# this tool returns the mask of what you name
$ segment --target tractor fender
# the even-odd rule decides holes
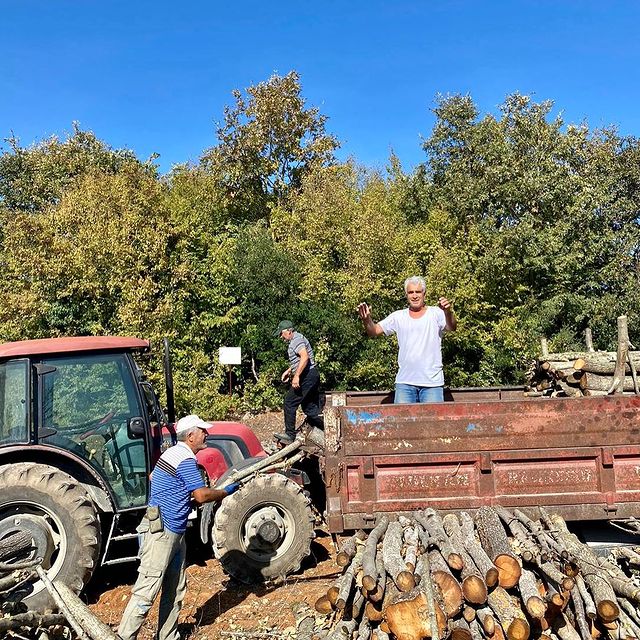
[[[47,465],[57,468],[73,477],[83,487],[95,504],[99,512],[106,513],[113,513],[115,502],[108,486],[102,477],[87,462],[65,450],[39,445],[33,445],[26,448],[22,446],[11,446],[2,448],[0,455],[0,465],[13,464],[24,462],[33,462]]]

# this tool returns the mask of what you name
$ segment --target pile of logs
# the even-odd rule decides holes
[[[33,550],[31,536],[24,531],[17,531],[0,540],[0,608],[2,612],[0,619],[0,638],[7,638],[47,640],[76,638],[82,640],[118,640],[109,627],[96,618],[75,593],[63,583],[52,583],[40,565],[41,559],[29,559]],[[55,603],[59,613],[40,613],[29,610],[23,600],[32,590],[36,581],[41,581]]]
[[[498,506],[480,508],[473,518],[467,513],[441,515],[431,508],[391,522],[384,515],[369,534],[359,531],[341,546],[336,562],[345,569],[332,587],[314,603],[316,611],[324,615],[306,637],[316,640],[420,640],[424,638],[463,640],[526,640],[531,637],[567,640],[591,640],[595,638],[640,638],[640,586],[629,567],[640,567],[640,555],[624,547],[619,560],[599,558],[569,531],[563,519],[540,508],[541,518],[534,521],[518,510],[509,511]]]
[[[566,397],[608,395],[616,393],[629,393],[640,394],[639,376],[640,372],[640,351],[631,351],[625,315],[618,318],[618,347],[616,352],[602,351],[594,351],[591,334],[587,328],[585,335],[588,350],[581,352],[549,353],[546,347],[546,340],[542,340],[542,352],[532,364],[527,375],[528,395],[537,395]]]

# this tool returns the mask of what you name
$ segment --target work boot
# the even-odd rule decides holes
[[[275,433],[274,435],[275,439],[283,443],[288,444],[292,443],[294,440],[294,436],[286,433]]]

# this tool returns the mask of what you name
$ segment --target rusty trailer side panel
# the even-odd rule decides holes
[[[423,405],[350,405],[325,409],[325,467],[328,523],[332,532],[375,525],[375,513],[402,513],[429,506],[444,510],[471,510],[494,503],[534,512],[537,506],[549,506],[569,520],[596,520],[640,516],[640,397],[618,396],[580,398],[528,399],[510,394],[507,399],[491,400],[479,392],[457,401]]]

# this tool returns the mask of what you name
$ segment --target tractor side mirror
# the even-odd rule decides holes
[[[146,426],[143,418],[139,417],[133,417],[128,420],[127,425],[127,429],[129,438],[133,439],[138,438],[142,438],[144,435],[146,430]]]

